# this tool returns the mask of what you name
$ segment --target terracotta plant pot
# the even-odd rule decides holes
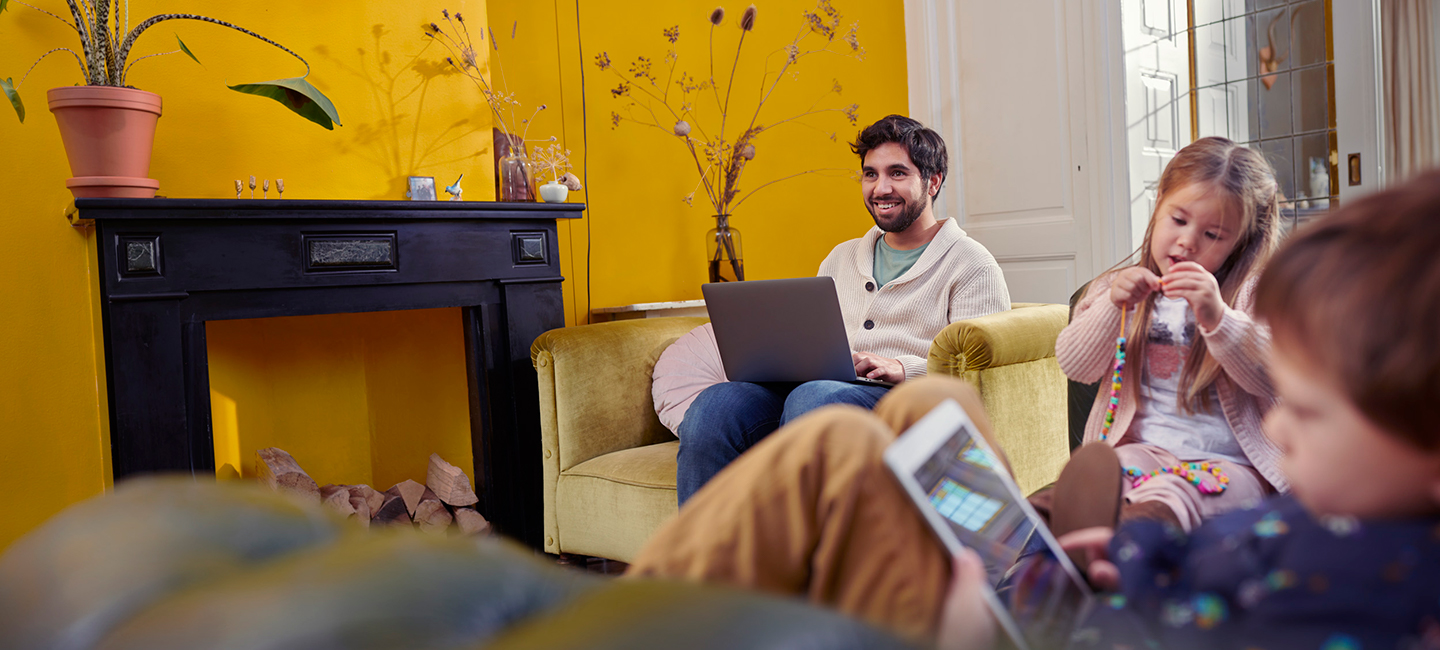
[[[148,178],[155,131],[162,104],[160,95],[130,88],[99,86],[73,86],[50,89],[47,94],[50,111],[55,115],[73,175],[65,184],[76,198],[103,197],[152,198],[159,185],[158,181]]]

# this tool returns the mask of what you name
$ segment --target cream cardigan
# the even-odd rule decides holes
[[[1224,415],[1246,456],[1258,472],[1278,491],[1288,491],[1288,484],[1279,466],[1282,453],[1262,432],[1262,419],[1274,403],[1274,393],[1265,364],[1270,344],[1270,330],[1250,317],[1256,281],[1252,279],[1241,290],[1234,307],[1227,307],[1219,326],[1212,332],[1197,328],[1223,372],[1217,379],[1215,385]],[[1066,375],[1079,382],[1092,383],[1107,378],[1112,370],[1116,340],[1120,325],[1120,309],[1108,298],[1113,272],[1096,279],[1078,305],[1072,322],[1061,332],[1057,341],[1057,358]],[[1122,391],[1111,432],[1107,440],[1112,446],[1124,440],[1136,411],[1136,399],[1128,388]],[[1102,385],[1086,425],[1085,443],[1098,441],[1110,392],[1107,383]],[[1136,374],[1138,364],[1128,363],[1123,378],[1127,387],[1139,380]]]
[[[968,236],[952,219],[946,219],[926,249],[911,268],[887,285],[877,288],[873,275],[875,243],[884,232],[875,226],[861,238],[838,244],[819,266],[818,275],[834,278],[851,350],[872,352],[902,362],[907,380],[926,374],[926,358],[935,336],[950,323],[1010,309],[1009,293],[998,264],[986,248]]]

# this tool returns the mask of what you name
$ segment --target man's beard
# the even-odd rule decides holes
[[[866,201],[866,206],[877,226],[884,232],[897,233],[906,230],[918,217],[924,210],[925,204],[922,202],[918,203],[914,201],[906,200],[903,204],[902,211],[894,220],[887,223],[878,216],[871,201]]]

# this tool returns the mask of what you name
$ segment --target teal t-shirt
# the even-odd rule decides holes
[[[874,254],[874,266],[873,273],[878,287],[882,287],[902,275],[911,268],[920,257],[928,246],[928,242],[924,245],[912,250],[897,250],[888,245],[882,236],[877,238]]]

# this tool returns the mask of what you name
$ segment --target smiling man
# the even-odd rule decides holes
[[[897,384],[926,374],[926,357],[933,339],[947,324],[1010,309],[1009,295],[1002,273],[991,254],[950,219],[936,219],[933,204],[948,173],[946,145],[938,133],[909,118],[892,114],[865,128],[851,147],[861,160],[863,202],[877,225],[862,237],[839,244],[820,265],[818,275],[834,278],[857,375]],[[817,407],[838,402],[870,408],[887,392],[883,387],[832,381],[812,381],[797,386],[732,382],[714,385],[701,392],[688,408],[679,429],[677,485],[681,504],[739,455],[785,423]]]

